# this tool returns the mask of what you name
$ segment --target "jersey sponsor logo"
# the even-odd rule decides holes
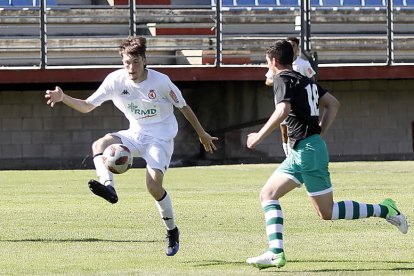
[[[155,99],[156,98],[156,94],[154,90],[152,89],[151,89],[148,94],[148,98],[151,99]]]
[[[174,91],[171,90],[169,94],[172,99],[175,103],[179,103],[178,97],[177,96],[174,92]]]
[[[125,88],[121,93],[121,95],[130,95],[129,90],[128,92]]]
[[[155,108],[145,109],[147,110],[141,109],[136,105],[132,103],[131,103],[129,104],[128,105],[128,109],[130,109],[132,113],[136,114],[137,115],[141,115],[142,117],[138,119],[142,119],[156,116],[157,115],[157,111]]]

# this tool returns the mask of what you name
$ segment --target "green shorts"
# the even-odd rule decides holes
[[[300,141],[296,144],[294,149],[291,149],[288,156],[277,169],[275,173],[280,173],[287,174],[289,178],[296,182],[299,185],[304,184],[310,196],[315,196],[325,194],[332,191],[332,187],[330,179],[330,174],[328,168],[329,160],[329,156],[325,142],[319,135],[313,135]]]

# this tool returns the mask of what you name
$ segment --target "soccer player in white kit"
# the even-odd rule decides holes
[[[171,198],[162,185],[165,172],[169,166],[174,147],[174,138],[178,131],[178,124],[173,112],[175,107],[180,110],[196,131],[206,151],[212,153],[216,148],[213,141],[219,139],[209,135],[204,129],[191,108],[187,104],[180,91],[172,82],[168,76],[156,71],[146,68],[146,39],[142,37],[129,37],[120,46],[120,52],[124,68],[115,71],[109,74],[97,90],[85,100],[74,98],[67,95],[58,86],[53,90],[47,90],[45,96],[47,102],[52,108],[57,102],[62,102],[68,106],[82,113],[90,112],[103,103],[110,100],[122,112],[129,121],[130,125],[129,129],[107,134],[93,143],[92,148],[94,158],[93,159],[99,181],[91,179],[88,183],[90,190],[95,194],[114,204],[118,199],[114,186],[113,174],[106,169],[103,163],[102,154],[106,147],[112,144],[121,143],[127,146],[134,157],[142,157],[146,162],[146,183],[148,191],[154,198],[161,217],[167,229],[167,243],[166,254],[171,257],[179,251],[179,231],[176,225]]]

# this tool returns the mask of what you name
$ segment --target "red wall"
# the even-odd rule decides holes
[[[46,83],[55,83],[58,79],[60,83],[92,83],[101,82],[107,74],[115,70],[114,68],[78,68],[72,69],[48,69],[44,70],[38,69],[13,69],[1,70],[0,77],[0,84]],[[252,66],[228,67],[219,67],[208,66],[204,67],[163,67],[157,68],[157,70],[170,76],[173,81],[259,81],[264,80],[264,76],[267,70],[265,67]],[[406,65],[402,66],[356,66],[334,67],[320,67],[318,71],[318,80],[326,81],[353,80],[398,79],[414,79],[414,66]]]

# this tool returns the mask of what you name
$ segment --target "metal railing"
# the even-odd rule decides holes
[[[414,62],[414,10],[393,7],[392,1],[388,1],[388,5],[379,9],[358,7],[337,8],[333,7],[312,7],[309,0],[301,0],[301,5],[296,7],[223,7],[221,0],[216,1],[214,5],[181,5],[177,6],[145,5],[136,5],[135,1],[130,1],[130,5],[106,6],[59,6],[47,7],[46,0],[42,0],[39,7],[0,9],[0,64],[1,68],[28,67],[44,68],[63,66],[118,66],[120,62],[117,48],[121,40],[130,35],[141,35],[148,38],[149,65],[213,66],[256,65],[265,63],[264,52],[273,41],[291,36],[302,37],[302,52],[312,56],[316,51],[319,64],[355,63],[392,64]]]

